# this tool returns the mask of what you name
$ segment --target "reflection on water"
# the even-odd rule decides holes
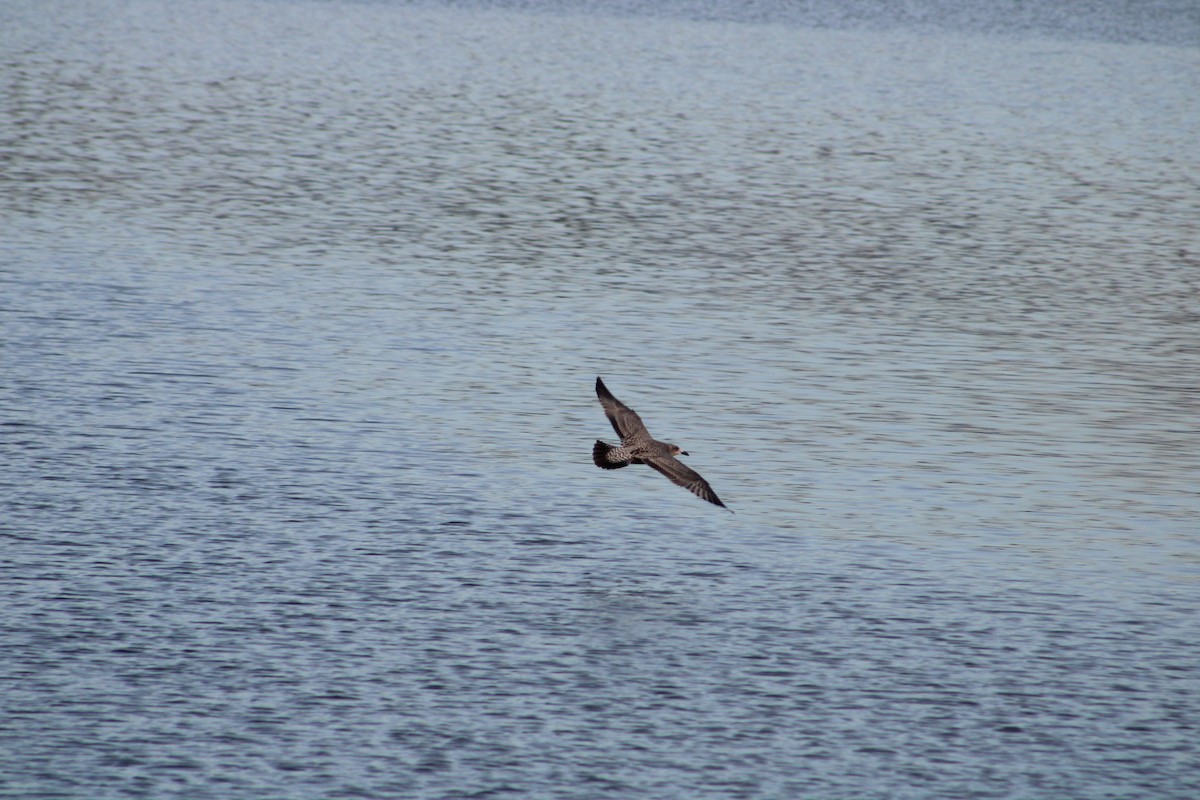
[[[820,30],[800,27],[356,5],[144,2],[119,11],[81,3],[56,16],[16,4],[0,29],[6,60],[0,125],[3,300],[0,502],[9,603],[0,627],[6,721],[0,767],[12,797],[515,796],[1196,797],[1197,777],[1198,359],[1195,49]],[[679,442],[738,515],[720,514],[644,469],[605,473],[590,465],[590,442],[610,433],[590,387],[598,373],[664,438]]]

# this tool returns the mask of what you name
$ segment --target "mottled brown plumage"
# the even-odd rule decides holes
[[[597,440],[593,448],[593,461],[599,467],[605,469],[619,469],[632,464],[644,464],[658,471],[674,483],[685,488],[708,502],[727,508],[704,478],[677,459],[675,455],[689,455],[675,444],[653,440],[638,414],[613,396],[598,376],[594,388],[607,417],[622,443],[616,446]]]

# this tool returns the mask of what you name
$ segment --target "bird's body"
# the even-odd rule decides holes
[[[621,445],[613,445],[597,440],[593,448],[593,460],[598,467],[609,470],[622,468],[631,464],[645,464],[661,473],[674,483],[685,488],[705,500],[721,507],[726,507],[705,479],[677,459],[676,455],[689,455],[677,445],[653,439],[638,415],[611,394],[601,379],[597,377],[595,389],[606,415],[621,440]]]

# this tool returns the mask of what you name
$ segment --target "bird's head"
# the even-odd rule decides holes
[[[669,444],[670,451],[672,456],[683,455],[685,456],[690,455],[687,451],[682,450],[678,445],[673,444]]]

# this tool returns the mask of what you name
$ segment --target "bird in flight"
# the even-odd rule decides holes
[[[613,396],[601,379],[597,376],[595,390],[606,415],[622,442],[619,446],[611,445],[597,439],[593,448],[593,462],[602,469],[619,469],[632,464],[645,464],[664,475],[675,484],[684,487],[701,498],[720,507],[727,508],[704,478],[677,459],[676,455],[690,455],[677,445],[653,439],[638,414]]]

